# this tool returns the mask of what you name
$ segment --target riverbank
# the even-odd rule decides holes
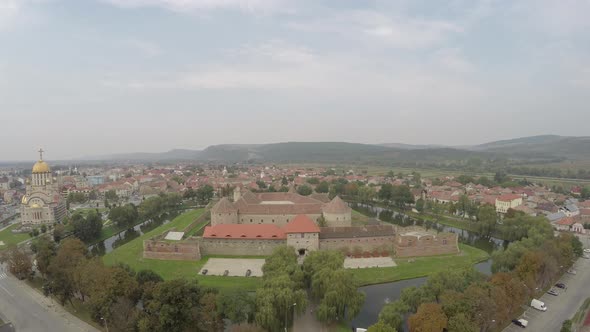
[[[488,260],[490,256],[486,251],[463,244],[459,244],[460,253],[455,255],[446,255],[422,257],[395,259],[397,266],[392,267],[361,269],[351,269],[353,274],[362,286],[392,282],[423,277],[442,271],[453,269],[469,268],[480,262]]]

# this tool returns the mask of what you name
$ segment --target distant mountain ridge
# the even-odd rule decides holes
[[[489,158],[504,157],[508,158],[535,159],[541,158],[590,159],[590,137],[574,137],[551,135],[536,136],[496,141],[472,146],[448,147],[437,145],[415,145],[399,143],[369,144],[338,142],[289,142],[265,144],[231,144],[213,145],[201,150],[177,149],[159,153],[140,153],[118,154],[88,158],[87,160],[146,161],[187,161],[220,162],[264,161],[273,162],[334,162],[345,161],[364,162],[381,161],[438,162],[465,159],[473,157]]]

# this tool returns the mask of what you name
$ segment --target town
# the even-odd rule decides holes
[[[236,301],[244,291],[256,291],[267,282],[259,279],[270,274],[267,262],[277,255],[292,255],[294,264],[315,264],[336,258],[335,265],[350,271],[348,283],[360,287],[441,273],[450,266],[477,266],[484,275],[502,269],[487,262],[491,252],[521,238],[522,227],[540,221],[556,232],[583,236],[590,225],[589,187],[572,186],[559,188],[512,178],[501,172],[491,175],[422,175],[416,170],[409,171],[361,166],[357,167],[234,163],[108,164],[97,165],[49,164],[40,148],[38,161],[30,169],[14,167],[1,169],[1,214],[0,249],[8,270],[19,279],[29,279],[32,287],[64,304],[98,310],[91,299],[99,290],[72,285],[69,291],[54,285],[55,269],[46,255],[61,255],[54,244],[77,240],[83,252],[102,259],[105,269],[124,268],[134,275],[157,280],[196,279],[201,285],[221,290],[215,301]],[[337,315],[344,315],[352,325],[382,323],[382,314],[362,314],[364,301],[352,288],[348,311],[313,318],[312,313],[327,305],[321,297],[301,298],[302,293],[292,293],[293,299],[310,308],[285,314],[288,320],[263,323],[255,319],[260,305],[254,302],[244,321],[228,308],[219,310],[209,323],[222,328],[221,316],[230,319],[237,331],[256,326],[271,330],[287,325],[311,328],[334,325]],[[72,273],[77,269],[98,268],[85,262],[83,267],[61,266]],[[108,322],[101,316],[85,323],[99,326]],[[472,241],[474,237],[491,239],[491,247]],[[126,322],[113,319],[111,329],[123,329]],[[388,325],[400,326],[395,320]]]

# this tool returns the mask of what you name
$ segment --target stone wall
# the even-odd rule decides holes
[[[270,255],[274,249],[281,245],[285,245],[286,241],[283,239],[277,240],[255,239],[225,239],[222,238],[218,239],[201,239],[201,255],[250,255],[263,256]]]
[[[293,220],[297,215],[280,214],[278,215],[263,215],[243,214],[239,214],[237,223],[244,224],[274,224],[280,227],[285,226],[289,222]],[[313,221],[317,223],[321,215],[322,214],[307,214],[308,217]]]
[[[360,248],[361,251],[366,252],[371,252],[377,249],[382,250],[391,250],[393,247],[394,236],[384,236],[382,237],[367,237],[345,238],[340,238],[320,239],[320,250],[339,250],[346,248],[351,255]]]
[[[201,255],[198,241],[193,240],[180,242],[176,241],[172,242],[164,240],[152,240],[145,240],[143,244],[143,257],[151,259],[176,260],[186,260],[195,261],[201,259]]]
[[[311,251],[315,251],[319,249],[319,233],[291,233],[287,235],[287,245],[294,247],[296,251],[305,250],[305,253],[309,253]]]
[[[212,226],[214,226],[220,224],[234,224],[238,223],[238,216],[237,212],[227,213],[213,213],[211,210],[211,222]]]
[[[399,234],[394,241],[395,256],[398,257],[428,256],[446,254],[454,254],[459,253],[458,242],[458,238],[456,234],[452,233],[440,233],[436,235],[426,235],[418,237],[413,235],[407,235]]]
[[[324,217],[326,221],[328,227],[346,227],[351,226],[351,212],[343,214],[338,214],[324,213]]]

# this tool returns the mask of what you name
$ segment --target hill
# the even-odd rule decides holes
[[[492,152],[499,153],[515,157],[526,158],[544,157],[547,158],[562,158],[578,160],[583,159],[590,159],[590,137],[575,137],[551,135],[542,135],[538,136],[527,137],[491,142],[470,147],[469,149],[475,151]]]

